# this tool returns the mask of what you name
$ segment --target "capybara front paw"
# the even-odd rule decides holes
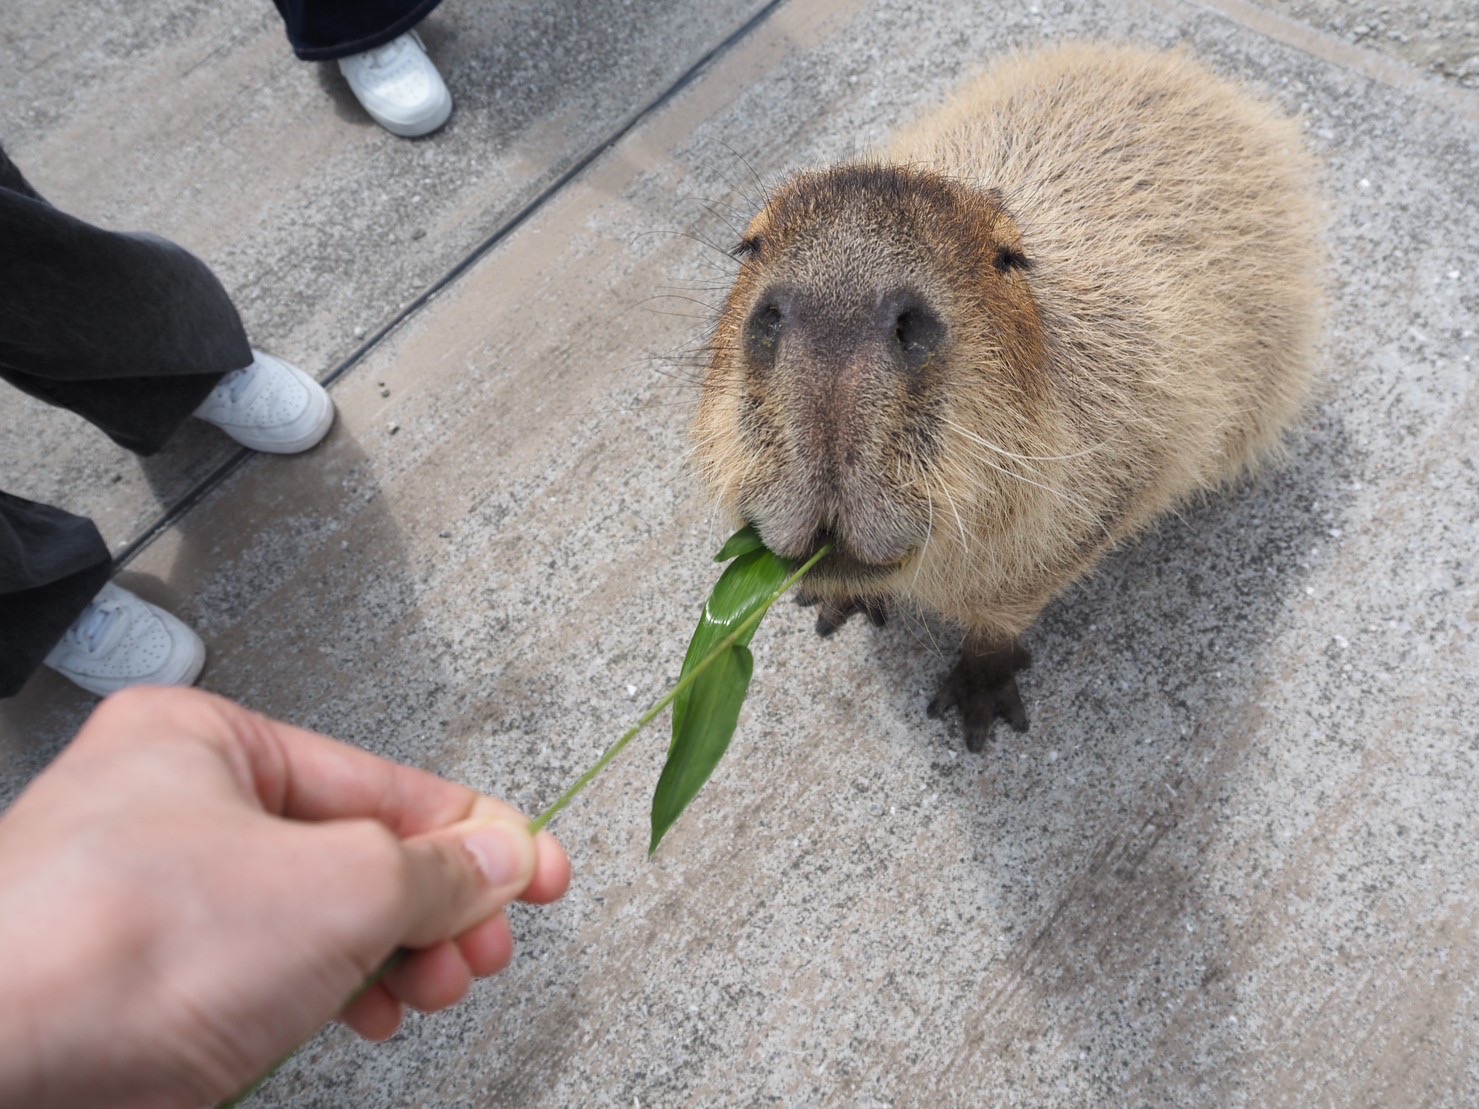
[[[797,595],[798,603],[805,606],[819,605],[816,631],[821,637],[829,636],[839,628],[855,613],[864,613],[873,625],[880,627],[886,625],[886,609],[882,601],[849,599],[840,600],[820,600],[800,590]]]
[[[1014,642],[981,650],[976,650],[967,645],[956,664],[941,682],[927,710],[929,717],[939,718],[952,707],[960,711],[968,751],[977,752],[983,750],[994,720],[1004,718],[1018,733],[1028,730],[1028,720],[1015,677],[1016,672],[1030,667],[1031,653]]]

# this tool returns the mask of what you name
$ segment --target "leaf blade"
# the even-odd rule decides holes
[[[680,674],[680,681],[724,639],[769,600],[786,579],[789,569],[787,563],[762,546],[745,552],[734,559],[714,586],[689,645]],[[683,722],[688,702],[694,690],[710,679],[707,672],[673,701],[673,738],[669,753],[683,731]],[[736,640],[737,645],[746,646],[755,632],[753,627]]]
[[[683,729],[677,733],[653,796],[649,856],[655,852],[663,837],[706,783],[728,747],[734,733],[753,672],[753,656],[748,647],[736,644],[723,652],[691,689]]]
[[[686,654],[679,681],[718,649],[715,659],[673,702],[672,733],[667,760],[653,795],[650,857],[674,822],[702,788],[729,747],[753,672],[753,657],[747,647],[759,623],[758,618],[737,636],[733,633],[764,612],[784,588],[791,571],[789,564],[762,545],[752,527],[745,527],[728,541],[719,554],[738,551],[710,593]]]
[[[754,527],[747,524],[731,536],[714,558],[714,562],[726,562],[755,550],[763,548],[764,544]]]

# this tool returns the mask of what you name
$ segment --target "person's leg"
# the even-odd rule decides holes
[[[294,454],[319,442],[333,421],[333,405],[321,386],[297,368],[252,350],[228,294],[206,265],[182,248],[155,235],[109,232],[57,211],[34,190],[0,149],[0,378],[28,393],[86,418],[125,448],[145,456],[158,450],[188,416],[198,415],[252,449]]]
[[[59,212],[43,199],[0,149],[0,379],[89,420],[124,447],[144,455],[157,450],[186,418],[196,414],[251,448],[287,453],[307,449],[327,433],[334,407],[322,387],[297,368],[252,350],[226,292],[204,264],[181,248],[155,236],[107,232]],[[173,684],[193,682],[205,659],[200,640],[175,618],[110,583],[110,554],[91,521],[0,492],[0,696],[10,696],[44,662],[92,692],[104,693],[138,682]]]
[[[411,30],[438,6],[441,0],[273,0],[283,20],[288,40],[298,58],[307,61],[332,61],[373,50],[388,43]]]
[[[90,692],[103,695],[134,684],[191,684],[199,675],[205,659],[204,643],[177,618],[108,581],[113,566],[107,547],[91,522],[51,506],[36,503],[0,491],[0,698],[14,696],[44,663]]]
[[[253,354],[234,306],[208,267],[184,249],[154,235],[107,232],[57,210],[40,197],[0,149],[0,377],[33,396],[81,415],[128,449],[144,455],[156,451],[197,408],[226,373],[252,364]]]
[[[401,137],[420,137],[441,128],[451,116],[453,99],[413,28],[436,6],[439,0],[275,0],[290,42],[300,60],[335,61],[354,95],[376,122]]]
[[[112,566],[109,551],[93,524],[84,518],[0,492],[0,697],[14,696],[110,577]]]

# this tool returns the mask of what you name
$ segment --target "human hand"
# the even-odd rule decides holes
[[[71,744],[0,819],[0,946],[10,963],[0,1024],[0,1104],[203,1104],[237,1092],[336,1014],[363,1036],[381,1040],[396,1031],[405,1006],[431,1012],[459,1001],[474,978],[496,973],[509,963],[514,945],[503,907],[517,898],[542,905],[561,897],[569,882],[569,859],[548,832],[530,836],[524,816],[500,801],[189,689],[134,689],[104,700]],[[405,947],[412,953],[341,1012],[345,1002],[393,951]]]

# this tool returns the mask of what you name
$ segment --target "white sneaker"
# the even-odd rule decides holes
[[[45,664],[88,691],[103,697],[128,686],[141,684],[190,685],[198,678],[205,661],[205,647],[197,635],[174,616],[109,582],[46,657]]]
[[[261,451],[285,454],[297,453],[313,446],[323,438],[334,420],[334,406],[324,388],[297,367],[255,349],[253,364],[225,375],[193,415],[218,427],[242,445]]]
[[[373,50],[339,59],[338,66],[359,102],[381,126],[400,137],[417,137],[431,133],[444,125],[452,112],[452,100],[445,84],[415,32],[408,32]]]

